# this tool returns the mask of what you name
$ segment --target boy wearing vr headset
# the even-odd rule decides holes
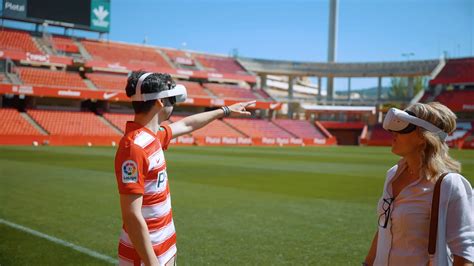
[[[219,109],[190,116],[169,125],[159,125],[164,121],[168,120],[175,104],[186,100],[186,88],[182,85],[176,85],[170,75],[159,73],[147,73],[141,71],[132,72],[127,82],[126,89],[127,96],[131,98],[135,116],[134,121],[127,122],[125,133],[119,144],[115,159],[115,171],[120,197],[123,225],[118,249],[119,265],[176,265],[176,237],[172,214],[170,193],[163,150],[167,150],[170,140],[203,127],[215,119],[236,115],[251,115],[245,108],[254,105],[254,101],[225,106]]]

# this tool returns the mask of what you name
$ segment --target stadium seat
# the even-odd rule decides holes
[[[170,60],[181,67],[197,69],[196,68],[194,59],[187,55],[189,54],[184,51],[167,49],[161,49],[169,58]]]
[[[257,89],[259,90],[255,90],[254,93],[262,99],[265,100],[272,100],[272,98],[267,92],[262,89]]]
[[[392,139],[392,133],[389,132],[384,129],[383,128],[381,124],[376,124],[378,125],[375,125],[372,131],[372,133],[370,137],[370,140],[382,141],[385,142],[390,143]]]
[[[201,64],[207,70],[212,72],[213,71],[221,73],[228,73],[244,75],[248,75],[248,72],[242,67],[238,64],[234,58],[226,57],[213,56],[209,55],[197,54],[193,57],[198,60]]]
[[[251,119],[226,118],[224,121],[233,127],[238,129],[246,135],[250,137],[258,137],[279,138],[295,138],[291,134],[287,132],[271,122],[267,120]]]
[[[79,49],[72,39],[70,38],[59,36],[53,36],[52,39],[53,46],[56,50],[69,53],[79,53]]]
[[[96,87],[100,89],[113,90],[124,91],[127,83],[127,75],[117,74],[93,73],[87,73],[86,76]]]
[[[0,121],[2,125],[0,128],[0,135],[41,135],[39,131],[32,126],[29,122],[22,117],[18,111],[14,109],[10,109],[2,108],[0,111]]]
[[[199,83],[195,82],[185,81],[178,80],[174,81],[178,84],[182,84],[183,85],[187,88],[187,92],[189,96],[206,97],[211,97],[213,96],[209,95]]]
[[[31,37],[28,33],[24,31],[10,30],[2,29],[4,30],[0,30],[0,49],[16,51],[24,52],[28,52],[36,54],[42,54],[38,48],[33,41]]]
[[[125,129],[125,126],[127,121],[133,121],[134,116],[132,115],[134,114],[126,114],[110,113],[106,113],[102,115],[116,127],[123,131],[124,133]]]
[[[474,90],[453,90],[449,91],[444,91],[434,99],[445,105],[453,111],[455,112],[464,110],[464,106],[465,104],[470,105],[474,105]],[[474,76],[474,71],[473,74]]]
[[[204,137],[208,136],[213,137],[245,137],[244,135],[237,131],[227,124],[220,120],[214,120],[205,127],[193,132],[192,133],[193,136],[198,137]]]
[[[322,139],[326,137],[313,125],[308,121],[306,120],[302,120],[280,119],[274,119],[276,120],[272,120],[272,122],[288,131],[294,135],[300,138],[312,138],[310,139],[317,138]]]
[[[55,87],[85,88],[87,88],[87,86],[77,72],[60,71],[56,71],[45,69],[35,68],[21,67],[16,68],[19,70],[21,79],[25,85],[39,85]]]
[[[257,100],[256,96],[251,90],[234,85],[228,85],[213,83],[206,83],[203,85],[219,98],[226,99],[250,100]]]
[[[95,60],[103,61],[111,63],[119,63],[128,65],[131,69],[145,69],[148,67],[153,67],[172,68],[158,52],[154,48],[143,46],[123,44],[111,42],[91,41],[85,41],[87,40],[81,42]]]
[[[452,84],[461,84],[474,83],[474,58],[463,58],[459,59],[449,59],[444,67],[433,80],[428,83],[432,86],[440,84],[445,84],[443,85]]]
[[[98,118],[95,114],[88,112],[55,111],[45,110],[27,110],[28,114],[47,131],[52,135],[77,136],[116,136],[119,134]]]

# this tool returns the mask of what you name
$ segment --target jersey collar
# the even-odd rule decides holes
[[[152,135],[152,136],[156,136],[157,135],[146,127],[140,124],[133,121],[127,121],[126,124],[125,130],[125,134],[127,134],[133,131],[139,130],[143,130]]]

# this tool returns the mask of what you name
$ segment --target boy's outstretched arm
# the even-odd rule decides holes
[[[214,120],[225,116],[224,110],[220,108],[215,110],[201,113],[189,116],[182,119],[174,123],[170,124],[171,131],[174,138],[184,135],[203,127]],[[254,105],[256,101],[245,102],[237,103],[228,107],[230,112],[230,116],[243,115],[248,115],[252,114],[245,109],[248,107]]]

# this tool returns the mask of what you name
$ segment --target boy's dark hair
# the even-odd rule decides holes
[[[145,78],[146,79],[142,82],[141,89],[141,93],[154,93],[163,91],[171,89],[175,84],[172,78],[169,74],[161,73],[154,73]],[[136,93],[135,88],[137,84],[140,77],[147,72],[143,71],[133,71],[128,78],[126,88],[125,87],[127,97],[132,97]],[[137,101],[132,101],[132,105],[134,110],[136,114],[149,112],[155,104],[157,100],[150,100],[145,102]]]

